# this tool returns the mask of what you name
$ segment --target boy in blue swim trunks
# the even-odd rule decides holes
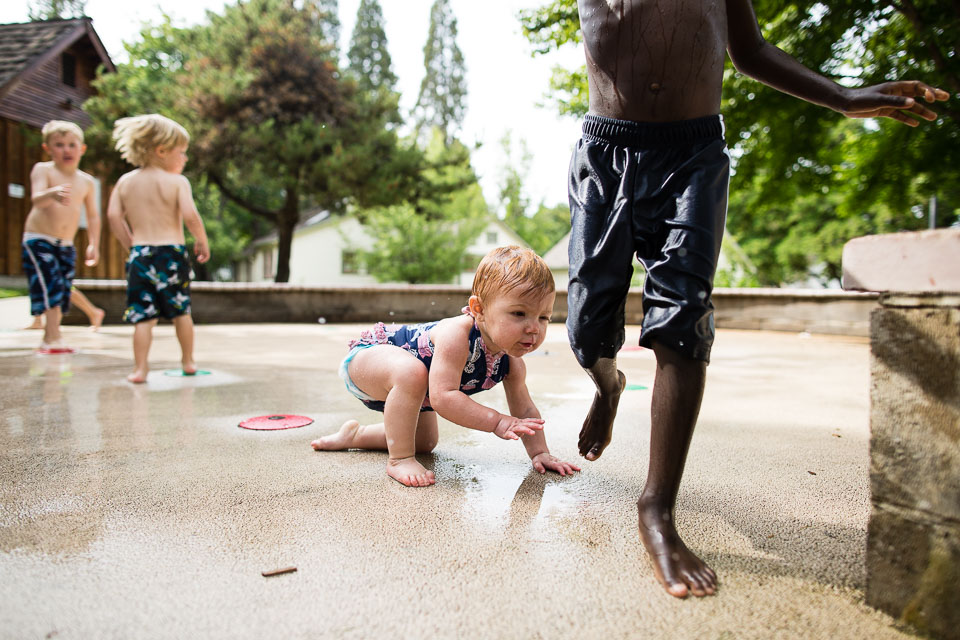
[[[655,350],[657,367],[651,405],[651,445],[647,481],[637,505],[640,537],[660,582],[673,597],[714,594],[718,580],[712,570],[683,543],[675,527],[674,510],[687,452],[698,416],[714,334],[712,288],[725,219],[729,164],[719,111],[726,52],[739,71],[784,92],[855,118],[888,117],[916,127],[918,118],[932,121],[937,115],[920,103],[948,99],[946,92],[912,80],[859,88],[844,87],[810,70],[763,39],[750,0],[660,2],[653,0],[578,0],[587,66],[590,111],[571,162],[569,188],[572,223],[567,326],[575,356],[596,384],[597,392],[580,434],[579,450],[587,460],[596,460],[610,442],[612,426],[625,379],[616,366],[616,355],[624,341],[624,305],[632,273],[632,257],[635,252],[646,269],[641,344]]]
[[[93,267],[99,260],[100,219],[96,204],[94,178],[79,169],[79,163],[86,149],[83,133],[78,125],[64,121],[50,121],[42,127],[43,148],[52,160],[36,163],[31,172],[31,193],[32,207],[26,220],[22,244],[23,268],[28,280],[32,316],[45,316],[43,340],[38,351],[45,354],[72,353],[73,349],[63,345],[60,328],[62,315],[70,309],[71,290],[76,261],[76,251],[73,243],[79,224],[81,207],[85,208],[89,242],[86,248],[85,263]]]
[[[532,251],[513,246],[495,249],[482,260],[475,275],[472,293],[462,315],[426,324],[388,327],[381,323],[350,344],[351,349],[339,369],[348,390],[370,408],[384,413],[383,423],[361,426],[354,420],[347,421],[338,432],[312,442],[314,450],[342,450],[351,448],[388,451],[387,474],[406,486],[424,487],[435,483],[435,475],[416,460],[415,454],[432,452],[438,441],[437,415],[467,428],[490,432],[506,440],[521,439],[536,471],[543,473],[548,469],[567,476],[580,468],[550,455],[543,432],[543,422],[525,384],[526,371],[522,357],[543,344],[555,296],[553,276],[543,260]],[[471,395],[503,382],[510,415],[505,415],[471,400]]]
[[[149,371],[148,360],[153,328],[161,317],[173,320],[180,348],[183,374],[194,375],[197,369],[193,357],[194,328],[191,316],[190,283],[192,272],[185,244],[184,224],[194,237],[194,249],[197,261],[202,264],[210,258],[204,225],[193,200],[189,181],[181,174],[187,160],[188,133],[181,125],[156,113],[117,120],[113,134],[116,148],[125,160],[140,168],[121,176],[111,195],[107,214],[112,229],[123,247],[130,251],[127,263],[127,306],[122,319],[135,325],[133,342],[135,369],[127,378],[132,383],[145,383]]]

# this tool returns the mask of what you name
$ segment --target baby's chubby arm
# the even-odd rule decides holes
[[[192,196],[192,191],[189,181],[185,176],[177,175],[178,185],[177,193],[178,205],[182,215],[184,223],[194,238],[194,251],[198,262],[202,264],[209,260],[210,252],[205,228]]]
[[[503,383],[510,412],[515,416],[535,417],[539,419],[540,415],[530,395],[525,382],[526,372],[525,364],[521,358],[510,357],[510,370]],[[538,430],[532,434],[524,435],[522,439],[526,450],[535,469],[542,474],[548,469],[552,470],[564,476],[580,470],[578,466],[561,460],[550,454],[543,430]]]
[[[765,40],[761,33],[751,0],[727,0],[728,36],[727,49],[731,60],[738,71],[774,88],[817,105],[824,106],[852,118],[888,117],[914,127],[919,123],[912,115],[929,121],[936,119],[937,114],[919,102],[918,97],[929,103],[946,100],[950,96],[947,92],[918,81],[897,81],[859,88],[845,87],[806,67],[794,58]]]
[[[507,416],[474,401],[460,390],[461,374],[469,356],[469,333],[472,321],[468,316],[443,321],[431,330],[431,338],[434,345],[434,353],[429,375],[429,394],[432,408],[440,415],[448,420],[465,427],[492,433],[503,439],[516,440],[522,435],[531,435],[543,428],[543,420],[538,417],[523,417]]]

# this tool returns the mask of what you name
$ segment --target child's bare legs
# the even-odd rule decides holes
[[[684,545],[675,527],[674,510],[687,453],[697,420],[703,393],[706,369],[705,363],[685,357],[660,343],[654,343],[657,365],[651,405],[651,436],[650,459],[646,484],[638,502],[639,528],[642,541],[651,559],[657,578],[671,595],[684,598],[689,592],[697,597],[715,593],[717,582],[716,574]]]
[[[194,327],[192,318],[188,313],[174,318],[173,323],[175,327],[176,335],[181,348],[182,356],[182,370],[184,374],[189,375],[195,374],[197,370],[193,357]]]
[[[148,357],[149,351],[152,341],[152,330],[158,322],[157,318],[140,322],[135,325],[134,331],[133,344],[135,364],[134,372],[127,376],[127,380],[134,383],[141,383],[146,382],[147,376],[149,370],[148,363]]]
[[[93,331],[97,331],[102,324],[105,316],[105,310],[95,306],[82,292],[74,287],[71,292],[71,302],[87,316],[90,323],[90,327]]]
[[[625,377],[616,367],[616,359],[601,358],[593,366],[586,370],[595,384],[597,389],[593,403],[583,424],[579,439],[579,452],[589,461],[597,460],[611,440],[613,423],[615,418],[620,397],[625,385]]]
[[[43,329],[42,315],[33,315],[32,318],[32,323],[28,326],[23,328],[23,330],[39,330]]]
[[[62,309],[59,305],[47,309],[43,312],[44,320],[44,331],[43,342],[40,348],[60,347],[62,339],[60,327],[62,316]]]
[[[355,420],[346,422],[337,434],[315,441],[311,445],[318,450],[357,448],[388,451],[387,475],[407,486],[427,486],[435,483],[435,475],[416,460],[415,453],[432,450],[437,440],[436,417],[432,412],[421,414],[420,409],[427,390],[428,373],[424,364],[402,349],[391,345],[378,345],[358,352],[349,365],[349,375],[357,386],[372,397],[385,400],[384,423],[361,427]]]

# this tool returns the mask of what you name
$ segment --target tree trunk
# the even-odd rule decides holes
[[[278,213],[278,247],[277,270],[275,278],[275,283],[285,283],[289,281],[290,275],[290,260],[294,230],[299,220],[299,200],[296,189],[288,189],[283,207]]]

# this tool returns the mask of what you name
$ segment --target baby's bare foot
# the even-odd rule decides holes
[[[132,383],[138,384],[146,382],[148,373],[148,369],[135,369],[135,371],[127,376],[127,380]]]
[[[717,576],[702,560],[689,550],[680,538],[674,526],[671,510],[653,505],[645,505],[638,501],[639,529],[641,539],[653,566],[657,580],[661,583],[669,594],[682,599],[689,594],[700,597],[714,594],[717,587]]]
[[[323,450],[332,451],[349,449],[353,445],[354,438],[360,425],[356,420],[347,420],[341,427],[339,431],[333,434],[314,440],[311,444],[314,450]]]
[[[410,457],[397,459],[389,458],[387,466],[387,474],[405,486],[416,487],[423,487],[431,485],[435,483],[435,475],[433,471],[428,470],[424,467],[412,456]]]
[[[626,380],[624,374],[618,370],[617,372],[620,384],[618,392],[605,394],[598,390],[581,430],[579,440],[579,451],[587,460],[592,461],[598,459],[612,438],[612,428],[620,397],[625,386]]]

